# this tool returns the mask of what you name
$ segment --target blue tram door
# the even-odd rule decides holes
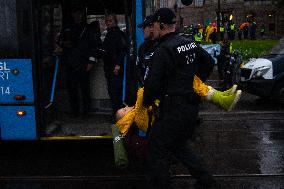
[[[0,47],[0,133],[1,140],[34,140],[38,138],[37,133],[35,98],[35,93],[33,79],[33,64],[35,61],[36,53],[34,45],[34,33],[33,29],[34,25],[33,18],[33,0],[12,0],[8,1],[3,1],[0,5],[0,9],[5,11],[0,14],[0,36],[1,40]]]

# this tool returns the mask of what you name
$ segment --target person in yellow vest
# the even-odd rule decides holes
[[[205,34],[206,35],[205,40],[207,42],[209,42],[209,37],[210,33],[209,33],[212,27],[212,25],[210,22],[209,25],[206,27]]]
[[[220,25],[220,32],[219,30],[220,34],[220,38],[222,42],[223,41],[225,32],[225,28],[221,23]]]
[[[197,44],[201,44],[202,40],[203,40],[203,36],[202,32],[198,31],[199,32],[194,35],[194,39],[196,43]]]
[[[230,29],[229,34],[230,32],[229,36],[230,40],[234,40],[235,38],[235,28],[236,30],[234,22],[230,22],[232,23],[229,25],[229,31]]]

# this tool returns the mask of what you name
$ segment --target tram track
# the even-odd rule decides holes
[[[0,176],[0,182],[4,180],[4,181],[11,180],[27,180],[25,181],[34,180],[141,180],[145,179],[146,175],[103,175],[97,176],[99,175],[93,176],[77,176],[71,175],[73,176],[64,175],[66,176]],[[216,178],[256,178],[256,177],[260,178],[279,177],[283,177],[284,180],[284,171],[283,173],[273,174],[222,174],[212,175]],[[178,175],[173,175],[172,174],[171,179],[189,179],[193,178],[191,175],[187,174],[176,174]]]
[[[253,120],[276,120],[280,121],[284,120],[284,111],[242,111],[222,112],[209,112],[203,111],[199,113],[200,117],[207,121],[211,121],[210,120],[214,121],[223,120],[242,120],[246,119]]]
[[[2,189],[6,189],[15,188],[15,186],[23,188],[37,188],[44,189],[46,188],[59,189],[68,187],[69,189],[86,188],[92,188],[109,189],[113,188],[130,189],[141,189],[147,187],[147,183],[145,175],[127,176],[122,176],[56,176],[50,177],[43,176],[21,177],[0,177],[0,185]],[[255,189],[257,188],[262,189],[266,188],[273,189],[283,189],[284,183],[284,174],[270,175],[249,174],[241,175],[214,175],[215,178],[220,185],[219,189]],[[173,188],[177,189],[192,188],[195,181],[190,175],[173,175],[170,180],[170,184]]]

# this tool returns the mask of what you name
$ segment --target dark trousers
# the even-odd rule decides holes
[[[217,62],[218,76],[220,80],[223,80],[225,75],[224,71],[224,67],[227,60],[225,56],[223,55],[218,55],[217,58]]]
[[[220,32],[220,40],[223,41],[224,37],[224,32]]]
[[[151,129],[148,144],[148,151],[147,164],[150,187],[157,189],[163,188],[169,188],[169,180],[170,158],[174,156],[183,163],[183,164],[189,171],[191,175],[199,181],[206,182],[209,180],[213,180],[212,176],[202,164],[200,158],[193,151],[188,143],[189,139],[193,133],[195,128],[198,123],[198,105],[189,104],[186,99],[181,98],[179,99],[169,99],[162,102],[162,112],[160,118],[158,118]]]
[[[122,95],[123,83],[123,78],[121,75],[117,76],[116,76],[113,74],[107,74],[106,78],[107,82],[108,93],[111,100],[113,112],[113,114],[115,114],[117,110],[123,107]]]
[[[67,87],[69,95],[69,100],[72,110],[73,113],[78,115],[80,110],[80,91],[83,104],[83,113],[86,114],[90,111],[91,102],[90,91],[90,83],[89,72],[83,70],[75,71],[71,68],[66,68],[67,74]]]

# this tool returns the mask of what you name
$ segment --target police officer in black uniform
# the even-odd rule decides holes
[[[195,188],[211,188],[215,185],[215,181],[212,176],[202,164],[200,158],[194,154],[191,148],[187,143],[193,132],[197,124],[200,98],[193,90],[193,78],[195,74],[204,81],[208,76],[207,68],[212,67],[212,59],[208,53],[200,47],[196,45],[193,41],[185,38],[175,33],[176,29],[176,18],[174,12],[167,8],[161,8],[156,11],[153,18],[154,26],[154,38],[159,40],[159,44],[153,53],[152,66],[150,70],[149,77],[145,80],[144,93],[144,98],[143,102],[145,106],[151,105],[155,99],[160,99],[160,115],[156,119],[150,133],[148,147],[148,163],[147,167],[149,172],[149,179],[151,187],[156,189],[161,188],[170,188],[169,179],[170,157],[173,155],[183,163],[187,168],[192,176],[197,179]]]
[[[106,15],[105,19],[105,23],[107,27],[107,33],[103,42],[103,48],[105,53],[103,58],[104,62],[104,68],[105,76],[107,81],[108,93],[110,97],[113,111],[113,116],[117,110],[123,107],[122,95],[123,85],[123,75],[124,59],[126,55],[127,51],[127,42],[125,34],[120,29],[118,26],[116,15],[110,14],[111,15]]]
[[[138,82],[140,87],[144,86],[144,81],[147,77],[151,66],[151,59],[152,55],[157,43],[156,40],[153,39],[153,16],[151,15],[149,16],[147,16],[142,23],[138,25],[138,27],[143,29],[144,37],[144,41],[140,46],[138,50],[138,54],[136,62],[136,67],[137,73],[136,71],[138,78]]]
[[[58,52],[62,52],[62,61],[66,69],[67,81],[67,87],[69,95],[69,101],[71,105],[72,111],[72,117],[77,117],[80,113],[80,96],[79,90],[80,88],[83,104],[83,115],[89,114],[91,102],[90,91],[90,79],[89,74],[92,67],[97,62],[99,45],[101,44],[100,38],[97,37],[96,30],[93,29],[93,26],[89,27],[86,23],[86,19],[85,15],[84,8],[80,7],[73,7],[71,10],[72,22],[65,27],[60,34],[59,39],[59,49],[55,50]]]

